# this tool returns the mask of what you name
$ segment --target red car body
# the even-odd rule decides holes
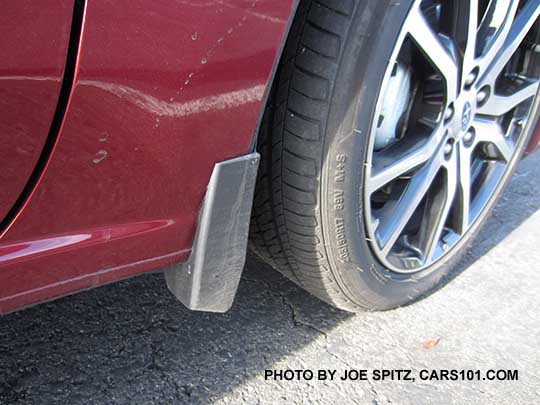
[[[295,7],[295,0],[130,0],[45,0],[38,2],[22,0],[4,4],[0,19],[2,54],[0,60],[1,122],[0,197],[0,313],[187,260],[191,252],[201,204],[215,163],[246,154],[252,149],[265,101]],[[536,131],[535,145],[540,136]]]
[[[1,117],[1,185],[0,215],[3,219],[0,242],[0,313],[186,260],[190,253],[200,207],[214,164],[248,152],[257,128],[265,96],[294,5],[292,0],[163,1],[90,1],[78,3],[74,14],[73,0],[48,0],[38,3],[28,0],[5,3],[1,17],[2,57],[0,61]],[[76,52],[65,66],[71,34],[75,33]],[[55,117],[61,93],[67,87],[64,111],[61,117]]]

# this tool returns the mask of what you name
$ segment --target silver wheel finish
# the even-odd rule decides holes
[[[384,265],[395,272],[412,273],[424,270],[447,255],[467,234],[485,209],[519,149],[539,83],[537,74],[529,74],[535,61],[534,46],[525,43],[526,36],[533,27],[540,13],[540,0],[494,0],[482,2],[478,0],[430,1],[416,0],[410,10],[400,33],[384,78],[372,125],[364,185],[364,201],[367,230],[373,251]],[[390,111],[397,98],[389,99],[384,95],[396,93],[391,89],[399,88],[392,80],[398,65],[401,73],[411,69],[416,82],[410,84],[409,92],[399,100],[411,100],[408,107],[399,106],[400,119],[393,117],[390,125],[381,124],[381,111]]]

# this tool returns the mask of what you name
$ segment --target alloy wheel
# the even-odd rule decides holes
[[[373,251],[382,263],[395,272],[410,273],[425,269],[444,257],[466,236],[488,205],[524,140],[524,132],[539,85],[540,43],[537,20],[540,13],[540,0],[425,0],[414,2],[404,23],[383,81],[372,125],[369,150],[366,159],[366,173],[364,185],[364,201],[367,230]]]

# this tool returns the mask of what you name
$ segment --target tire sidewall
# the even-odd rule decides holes
[[[345,44],[337,75],[327,122],[321,181],[321,219],[330,265],[340,287],[354,303],[365,308],[378,309],[389,309],[408,303],[435,288],[463,256],[467,245],[471,242],[509,178],[521,155],[517,153],[492,199],[470,231],[446,257],[425,270],[411,274],[402,274],[388,270],[374,254],[366,235],[363,189],[366,162],[369,151],[369,136],[379,93],[387,67],[402,26],[414,0],[395,2],[366,1],[365,6],[358,8]],[[529,122],[524,135],[530,134],[533,123]],[[522,136],[520,146],[522,150],[528,136]],[[538,96],[533,109],[533,115],[538,109]]]

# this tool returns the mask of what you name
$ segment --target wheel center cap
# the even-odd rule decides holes
[[[463,107],[461,119],[461,127],[462,131],[466,131],[468,128],[472,118],[472,108],[470,103],[466,102]]]

